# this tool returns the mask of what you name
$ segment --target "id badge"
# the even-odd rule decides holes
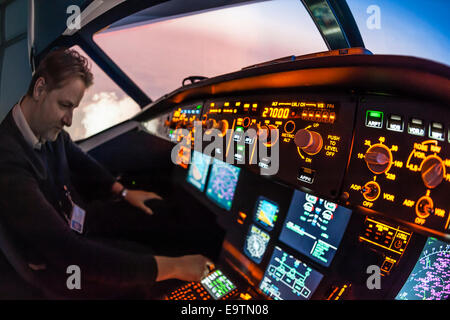
[[[73,206],[70,223],[70,228],[75,231],[81,234],[83,233],[84,222],[85,220],[86,211],[79,207],[78,205],[74,204]]]

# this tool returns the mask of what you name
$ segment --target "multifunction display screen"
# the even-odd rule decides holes
[[[231,209],[233,199],[240,172],[240,168],[234,166],[226,163],[215,158],[213,161],[211,172],[206,191],[206,195],[219,206],[227,210]]]
[[[293,196],[285,222],[279,239],[286,244],[321,264],[325,266],[329,266],[338,248],[350,218],[352,211],[334,203],[306,193],[296,190]]]
[[[260,284],[260,290],[269,297],[275,300],[309,300],[323,278],[323,275],[282,250],[281,248],[275,247],[269,264],[265,272],[263,279]]]

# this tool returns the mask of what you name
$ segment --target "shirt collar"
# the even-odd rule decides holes
[[[23,99],[23,97],[14,107],[12,111],[12,115],[17,126],[20,132],[21,132],[25,139],[28,144],[34,149],[40,150],[42,146],[42,142],[38,139],[31,129],[22,111],[21,106],[20,106]]]

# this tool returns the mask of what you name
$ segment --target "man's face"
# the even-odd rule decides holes
[[[86,88],[84,82],[79,78],[73,78],[66,81],[61,88],[57,88],[50,91],[45,91],[39,100],[38,105],[38,109],[35,115],[35,120],[36,128],[41,139],[47,141],[55,141],[64,126],[70,127],[72,123],[73,113],[74,109],[78,106],[84,94]]]

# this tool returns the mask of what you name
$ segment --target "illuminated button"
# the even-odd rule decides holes
[[[425,136],[425,126],[423,120],[415,118],[412,118],[408,124],[408,133],[414,135],[421,136]]]
[[[370,110],[367,110],[366,115],[366,121],[365,123],[367,127],[378,128],[382,128],[383,126],[383,112]]]
[[[439,141],[444,141],[444,129],[443,124],[435,122],[434,122],[430,124],[429,129],[429,137],[432,139],[441,140]]]
[[[286,122],[284,126],[284,129],[286,133],[292,133],[295,129],[295,122],[294,122],[291,120],[290,120]]]
[[[302,167],[301,169],[300,167],[299,173],[297,179],[301,181],[306,183],[311,184],[314,182],[315,172],[316,171],[309,168]]]
[[[398,115],[390,115],[388,119],[387,120],[387,129],[392,131],[403,132],[404,128],[403,121],[402,117]]]

